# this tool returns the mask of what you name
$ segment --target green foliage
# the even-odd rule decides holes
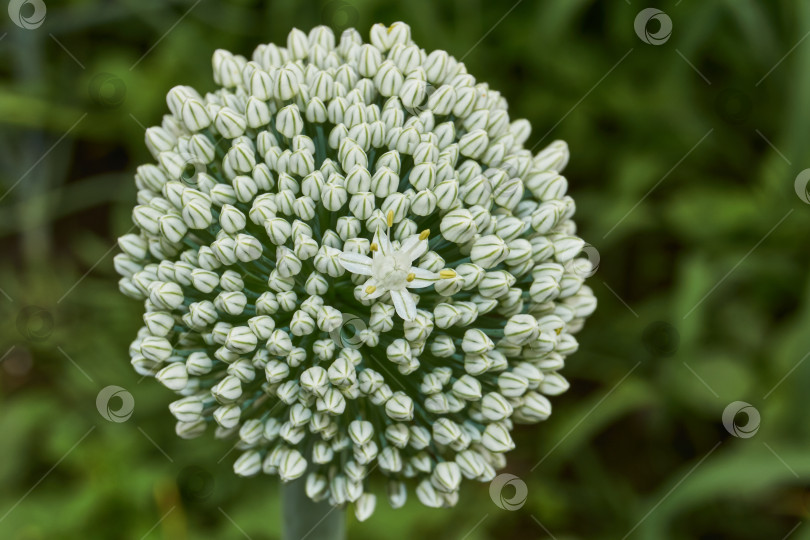
[[[810,122],[810,5],[802,1],[672,1],[660,6],[674,22],[672,38],[658,47],[641,42],[632,28],[641,3],[551,0],[529,2],[336,0],[320,1],[78,1],[48,4],[47,18],[40,28],[25,30],[5,19],[0,46],[0,243],[0,312],[0,389],[0,538],[252,538],[280,538],[280,501],[275,479],[234,477],[227,441],[177,439],[166,408],[171,394],[151,381],[141,381],[128,364],[127,347],[139,325],[138,306],[118,293],[111,261],[114,239],[130,227],[134,167],[148,159],[141,126],[160,123],[166,90],[179,83],[211,90],[210,56],[217,47],[248,55],[259,42],[284,42],[289,28],[352,24],[365,34],[373,22],[408,21],[417,44],[463,57],[473,75],[503,92],[515,117],[527,117],[535,127],[529,146],[564,138],[572,148],[568,176],[582,234],[600,253],[600,268],[590,282],[601,302],[565,372],[573,384],[544,425],[518,430],[508,470],[528,484],[528,500],[518,512],[495,507],[486,485],[465,485],[457,508],[430,511],[414,500],[395,512],[382,501],[368,523],[348,525],[353,538],[512,538],[620,538],[632,530],[632,538],[783,538],[810,512],[810,428],[804,418],[804,392],[810,383],[810,287],[805,232],[810,225],[810,208],[794,192],[794,178],[809,165],[806,150]],[[725,406],[737,400],[750,403],[761,413],[761,429],[751,438],[730,437],[720,420]],[[109,384],[132,392],[136,410],[126,423],[107,422],[96,410],[96,395]],[[810,529],[799,527],[790,538],[810,537]]]

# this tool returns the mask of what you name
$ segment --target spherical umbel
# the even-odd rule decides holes
[[[575,207],[561,172],[569,160],[567,144],[557,140],[535,155],[522,147],[531,132],[527,120],[510,120],[504,97],[467,73],[465,65],[443,51],[425,51],[412,42],[407,24],[374,25],[367,44],[353,28],[336,38],[327,27],[291,32],[286,47],[259,45],[250,59],[218,49],[213,56],[213,76],[220,89],[204,96],[184,85],[169,91],[163,123],[146,131],[146,144],[156,163],[139,167],[134,178],[139,191],[132,218],[139,232],[123,236],[115,263],[122,293],[144,302],[144,325],[130,347],[133,368],[180,395],[169,407],[179,436],[192,439],[212,428],[217,437],[238,439],[237,475],[275,474],[286,482],[305,476],[307,496],[336,505],[352,503],[360,520],[374,511],[377,497],[365,491],[369,474],[389,477],[388,499],[394,508],[404,505],[409,487],[429,507],[454,505],[463,479],[490,482],[515,444],[510,433],[515,423],[538,423],[551,415],[551,397],[565,391],[569,384],[559,373],[567,356],[577,350],[575,335],[597,304],[584,279],[593,265],[571,263],[584,247],[572,219]]]

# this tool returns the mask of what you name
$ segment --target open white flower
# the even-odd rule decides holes
[[[397,313],[405,321],[412,321],[416,315],[416,305],[407,288],[423,288],[432,285],[440,278],[455,276],[455,271],[447,269],[438,274],[413,265],[414,261],[423,255],[428,249],[428,231],[410,236],[403,241],[398,249],[390,242],[390,229],[385,235],[378,230],[370,247],[373,256],[369,257],[358,253],[342,253],[338,260],[347,271],[359,275],[369,276],[363,287],[364,298],[375,299],[389,292]],[[392,213],[389,213],[389,223],[392,219]]]

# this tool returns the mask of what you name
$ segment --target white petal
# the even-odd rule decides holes
[[[370,276],[372,273],[372,259],[364,255],[356,253],[348,253],[344,252],[339,255],[338,260],[344,269],[354,274]]]
[[[379,247],[381,255],[388,255],[393,253],[394,249],[387,234],[381,234],[379,228],[375,234],[374,241]]]
[[[415,275],[415,279],[405,285],[409,288],[420,288],[427,287],[434,284],[439,278],[438,274],[434,273],[422,268],[416,267],[412,267],[409,271]]]
[[[397,313],[404,321],[412,321],[416,316],[416,305],[410,293],[406,291],[390,291],[391,296]]]
[[[379,283],[375,278],[371,278],[362,285],[363,289],[363,297],[366,299],[374,299],[379,297],[383,295],[388,291],[383,287]],[[375,290],[371,293],[367,293],[366,290],[369,286],[375,287]]]
[[[428,249],[428,240],[420,240],[419,235],[413,235],[404,240],[399,251],[408,258],[406,264],[409,264],[423,255]]]

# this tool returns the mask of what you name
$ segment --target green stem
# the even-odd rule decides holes
[[[305,482],[303,478],[281,485],[283,526],[282,540],[345,540],[345,512],[343,508],[333,507],[325,501],[315,503],[305,494]]]

